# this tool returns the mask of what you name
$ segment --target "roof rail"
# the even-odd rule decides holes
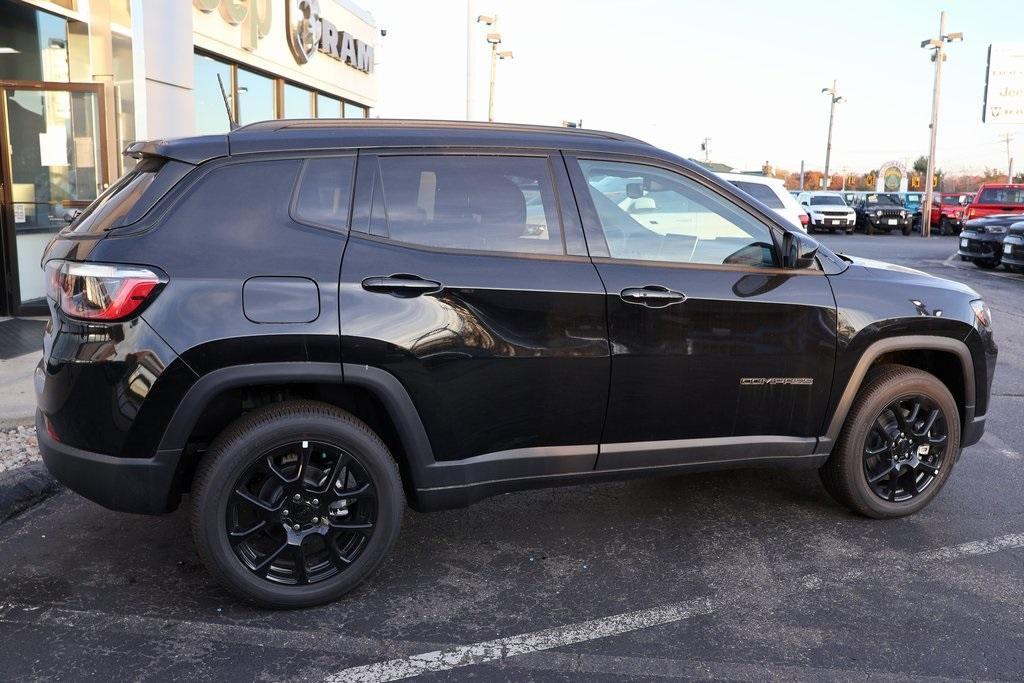
[[[379,128],[421,128],[454,129],[481,131],[500,131],[551,134],[580,135],[648,145],[648,143],[633,137],[611,132],[590,129],[526,124],[447,120],[413,119],[280,119],[257,122],[240,127],[231,133],[266,131],[356,128],[368,129]]]

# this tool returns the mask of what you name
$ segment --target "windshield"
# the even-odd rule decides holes
[[[868,194],[865,198],[865,203],[867,204],[885,206],[893,206],[898,207],[902,205],[892,196],[884,194]]]
[[[840,196],[812,196],[810,199],[810,205],[822,205],[845,206],[845,203]]]
[[[785,208],[783,202],[768,185],[761,183],[742,181],[731,181],[731,184],[757,199],[770,208],[775,209]]]
[[[906,195],[906,203],[920,203],[922,200],[922,195],[914,193],[916,194],[910,194]]]
[[[941,199],[941,203],[947,205],[959,205],[964,196],[962,195],[944,195]]]

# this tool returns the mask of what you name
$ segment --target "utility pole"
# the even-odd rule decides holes
[[[945,43],[963,39],[963,33],[959,32],[947,34],[945,29],[946,23],[946,13],[942,10],[940,17],[939,37],[921,41],[921,47],[933,50],[931,58],[935,65],[928,162],[925,183],[926,192],[924,204],[922,208],[922,222],[921,233],[923,237],[929,237],[931,226],[931,209],[933,201],[935,165],[935,156],[938,118],[941,84],[942,65],[946,58],[944,47]]]
[[[1007,183],[1013,183],[1013,159],[1011,155],[1011,145],[1015,136],[1009,133],[1004,133],[1002,138],[1006,145],[1008,166],[1008,176]]]
[[[800,165],[799,190],[802,192],[804,191],[804,184],[805,164],[804,160],[801,160]]]
[[[712,138],[706,137],[702,140],[701,149],[704,153],[704,159],[707,163],[709,159],[710,148],[709,144],[711,139]]]
[[[830,183],[829,172],[834,117],[835,107],[836,104],[844,101],[844,98],[838,95],[837,86],[837,82],[834,79],[832,88],[823,88],[821,92],[830,94],[830,110],[824,174],[824,189],[828,189]]]
[[[474,54],[474,40],[475,24],[473,8],[473,0],[466,0],[466,87],[465,110],[465,118],[467,121],[471,120],[472,110],[472,97]]]

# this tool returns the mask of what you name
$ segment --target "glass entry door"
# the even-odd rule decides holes
[[[0,82],[0,140],[3,144],[0,164],[0,220],[3,224],[4,267],[8,275],[5,294],[8,311],[12,314],[40,314],[45,312],[45,285],[40,265],[42,252],[53,235],[67,224],[69,216],[86,207],[106,187],[101,88],[100,84],[48,84]]]

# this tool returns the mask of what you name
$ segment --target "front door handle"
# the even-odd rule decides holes
[[[642,305],[652,308],[660,308],[675,304],[684,302],[687,298],[685,294],[671,290],[665,287],[656,285],[650,285],[642,287],[634,287],[623,289],[620,293],[620,298],[627,303]]]
[[[438,282],[422,278],[416,275],[406,274],[396,274],[389,276],[375,276],[364,279],[361,284],[366,291],[378,293],[385,293],[401,297],[413,297],[438,292],[443,289],[443,285]]]

